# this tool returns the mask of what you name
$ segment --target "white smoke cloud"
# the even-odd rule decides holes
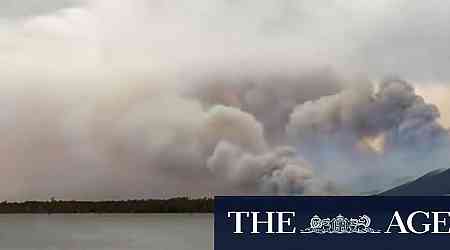
[[[70,199],[112,199],[183,195],[240,194],[318,194],[357,193],[382,186],[398,177],[414,175],[448,164],[445,128],[437,122],[438,110],[432,104],[434,97],[423,101],[405,81],[388,81],[376,87],[371,81],[359,79],[361,72],[375,78],[387,73],[383,65],[412,79],[449,80],[441,70],[446,64],[442,50],[429,56],[440,63],[432,75],[424,65],[431,65],[430,60],[408,60],[409,68],[393,58],[402,58],[403,51],[376,43],[378,35],[392,43],[400,41],[395,35],[407,22],[415,31],[425,24],[412,18],[420,3],[416,2],[404,16],[392,7],[405,5],[404,1],[265,1],[198,1],[194,2],[145,0],[122,1],[114,0],[90,0],[50,3],[42,8],[27,9],[31,3],[18,0],[14,8],[3,8],[9,1],[0,3],[0,87],[1,92],[0,143],[1,199],[47,199],[52,196]],[[429,17],[433,24],[423,35],[447,28],[445,8],[439,8],[443,13]],[[415,55],[423,53],[428,46],[406,41]],[[382,151],[375,151],[369,142],[383,138]],[[399,167],[415,155],[416,165]],[[385,34],[380,30],[389,27]]]
[[[214,153],[208,160],[208,168],[215,174],[228,181],[232,184],[231,188],[242,188],[249,193],[274,194],[304,194],[308,192],[313,192],[308,182],[312,177],[312,168],[304,161],[295,156],[295,150],[286,147],[273,149],[274,151],[259,155],[255,155],[243,152],[240,148],[226,142],[220,142]]]

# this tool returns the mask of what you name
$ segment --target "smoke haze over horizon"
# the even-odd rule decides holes
[[[449,167],[450,87],[450,3],[444,0],[418,1],[362,1],[216,0],[212,1],[104,0],[39,1],[10,0],[0,3],[0,103],[2,108],[0,114],[0,200],[44,199],[117,199],[224,194],[268,194],[323,195],[358,194],[386,189],[402,180],[420,175],[434,169]]]

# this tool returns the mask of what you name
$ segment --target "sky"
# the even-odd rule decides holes
[[[83,23],[91,27],[87,18],[100,18],[105,20],[104,26],[114,26],[119,19],[130,22],[130,26],[140,18],[157,22],[149,25],[149,29],[153,28],[162,34],[161,40],[166,39],[168,49],[173,46],[169,31],[178,32],[191,36],[186,42],[198,43],[201,36],[208,36],[217,47],[223,46],[251,54],[260,45],[264,50],[259,53],[269,53],[273,45],[282,45],[287,50],[292,50],[296,47],[311,51],[312,56],[323,60],[338,61],[339,65],[352,66],[355,71],[369,74],[374,77],[389,74],[397,74],[415,81],[426,82],[447,82],[450,76],[447,70],[449,64],[448,43],[449,4],[444,0],[418,1],[341,1],[266,1],[199,1],[194,4],[183,1],[132,1],[124,6],[116,1],[111,2],[74,0],[60,1],[19,0],[13,1],[8,0],[0,2],[0,17],[3,23],[16,23],[28,19],[30,23],[38,22],[39,17],[61,17],[68,21],[71,17],[77,27],[67,27],[66,32],[79,32],[87,36],[88,29],[81,31]],[[184,44],[184,46],[198,50],[197,44]],[[57,23],[48,24],[48,29],[57,29]],[[132,33],[131,27],[121,27]],[[141,29],[142,24],[137,24],[136,29]],[[296,56],[294,52],[286,56]]]
[[[450,2],[443,0],[314,0],[205,0],[193,1],[129,0],[7,0],[0,3],[0,103],[4,109],[0,112],[0,163],[1,178],[0,199],[14,200],[59,198],[76,199],[111,199],[191,195],[277,193],[314,194],[359,193],[383,188],[399,179],[409,178],[446,165],[447,145],[428,152],[400,149],[396,143],[380,141],[398,140],[423,139],[450,127],[450,33]],[[333,141],[319,147],[305,146],[305,138],[318,137],[310,128],[319,128],[319,132],[333,133]],[[408,169],[399,168],[401,161],[413,155],[439,159],[432,162],[425,160]],[[370,117],[360,114],[367,111],[390,113],[402,117],[394,121],[390,117],[374,115]],[[356,158],[365,161],[375,158],[384,166],[361,167]],[[343,153],[335,144],[346,145],[350,149]],[[376,178],[384,180],[365,185],[366,180]],[[354,175],[338,176],[344,170],[350,170]],[[360,124],[368,124],[375,127],[363,130]],[[385,79],[393,79],[394,83],[382,84]],[[397,108],[402,105],[410,109],[404,112]],[[303,119],[314,121],[307,124]]]

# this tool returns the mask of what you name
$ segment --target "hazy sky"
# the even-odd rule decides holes
[[[320,57],[324,62],[328,58],[333,63],[337,60],[339,65],[351,65],[353,69],[363,73],[367,72],[376,77],[388,74],[397,74],[403,77],[425,82],[445,82],[450,80],[450,74],[447,69],[450,65],[449,43],[450,3],[444,0],[385,0],[373,1],[367,0],[271,1],[238,0],[200,1],[193,2],[181,1],[132,1],[126,4],[95,0],[66,0],[62,1],[50,0],[6,0],[0,2],[0,20],[4,21],[20,18],[31,18],[38,15],[53,15],[63,8],[78,6],[88,17],[104,15],[109,11],[112,18],[104,20],[114,26],[114,17],[130,24],[138,19],[149,22],[147,33],[160,32],[181,32],[180,36],[191,36],[185,41],[176,41],[180,43],[196,42],[202,38],[208,39],[219,48],[240,50],[239,52],[252,53],[252,49],[263,49],[258,52],[263,53],[275,45],[284,46],[289,56],[301,53],[301,48],[312,51],[309,56]],[[200,50],[191,44],[184,44],[189,48]],[[161,26],[153,26],[152,20],[158,22]],[[223,39],[223,44],[213,39]],[[77,13],[68,13],[69,18]],[[115,8],[117,4],[125,6]],[[167,36],[163,39],[174,39]],[[154,29],[167,29],[166,31]]]
[[[62,8],[70,7],[80,2],[76,0],[3,0],[0,4],[0,16],[3,18],[16,18],[36,15],[48,13]]]

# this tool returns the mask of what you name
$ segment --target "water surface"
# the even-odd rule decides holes
[[[99,250],[105,249],[122,250],[211,250],[213,242],[213,215],[197,214],[71,214],[64,215],[60,214],[36,214],[24,215],[0,215],[0,249],[5,250]]]

